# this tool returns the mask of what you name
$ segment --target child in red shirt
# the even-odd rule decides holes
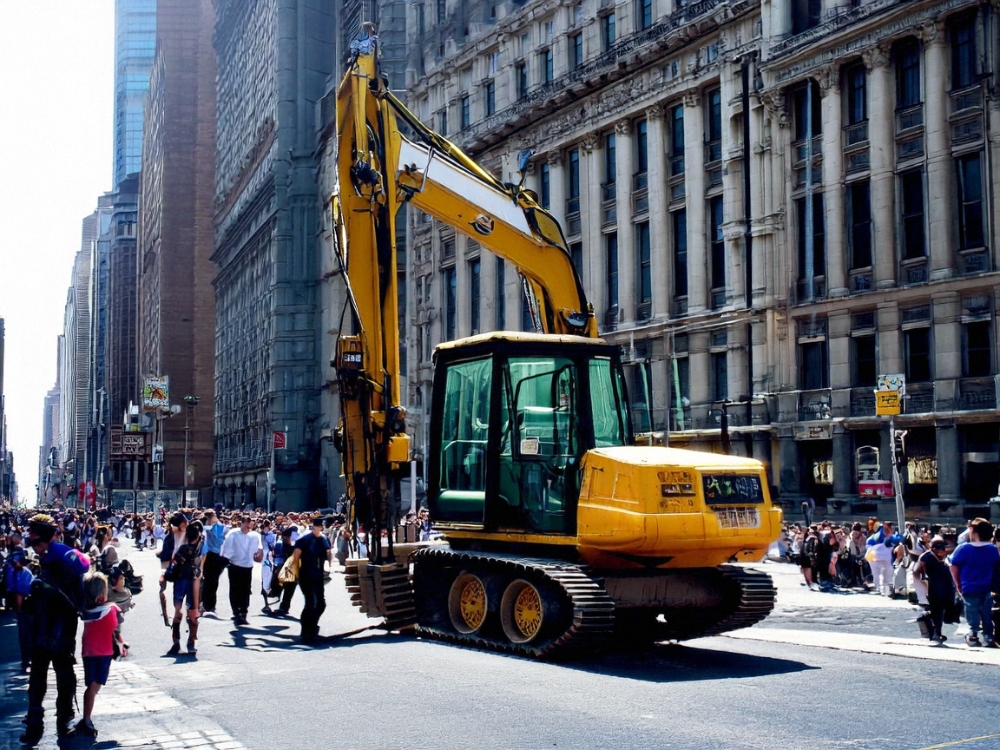
[[[83,704],[83,717],[76,727],[77,734],[97,737],[97,732],[91,718],[97,694],[107,680],[114,653],[114,642],[119,644],[123,657],[128,653],[120,632],[120,610],[117,605],[107,603],[108,584],[105,574],[93,572],[84,577],[85,610],[83,616],[82,654],[86,689]]]

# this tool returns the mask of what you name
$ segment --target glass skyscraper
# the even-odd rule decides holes
[[[140,170],[143,133],[143,106],[149,83],[155,49],[156,33],[156,0],[116,0],[115,23],[115,88],[113,185],[116,190],[125,177]]]

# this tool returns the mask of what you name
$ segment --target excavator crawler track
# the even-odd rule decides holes
[[[454,550],[446,548],[427,548],[415,553],[413,582],[417,614],[417,634],[423,637],[479,649],[497,651],[537,659],[546,659],[589,652],[599,648],[613,632],[615,622],[614,604],[599,581],[589,575],[584,566],[559,561],[534,559],[505,554]],[[540,592],[546,615],[542,629],[529,642],[513,643],[500,627],[498,605],[504,590],[516,581],[528,582]],[[476,632],[462,633],[453,626],[448,613],[448,591],[463,573],[478,576],[483,582],[489,604],[485,622]]]
[[[709,571],[722,587],[723,603],[717,606],[703,609],[683,609],[665,612],[666,622],[656,620],[657,609],[640,610],[632,609],[619,612],[619,630],[616,641],[629,641],[632,645],[659,641],[674,640],[678,641],[713,636],[754,625],[767,617],[774,607],[776,594],[771,578],[766,573],[725,565]]]

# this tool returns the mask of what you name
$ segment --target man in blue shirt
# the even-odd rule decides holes
[[[220,553],[227,531],[227,526],[218,520],[215,510],[209,509],[205,513],[203,521],[204,525],[205,539],[203,549],[204,559],[202,567],[203,576],[202,595],[202,605],[205,613],[214,613],[216,608],[219,579],[227,563]]]
[[[986,647],[996,647],[992,614],[993,602],[992,589],[995,582],[1000,581],[1000,551],[992,544],[993,526],[984,518],[977,518],[970,525],[970,542],[959,545],[952,554],[951,570],[958,594],[964,599],[966,617],[971,631],[965,640],[969,646],[982,646],[978,633],[981,625]]]
[[[6,589],[8,596],[16,614],[22,671],[27,671],[30,664],[30,647],[29,643],[30,627],[30,621],[23,606],[24,599],[31,593],[31,585],[34,577],[27,567],[27,556],[24,549],[15,549],[9,557],[5,571]]]
[[[27,603],[32,622],[30,644],[31,668],[28,693],[29,704],[25,730],[19,741],[30,746],[37,745],[43,734],[43,701],[46,693],[48,668],[51,663],[56,676],[57,693],[56,706],[57,732],[60,737],[72,736],[73,702],[77,685],[74,670],[77,628],[83,596],[83,577],[89,568],[88,558],[81,552],[54,540],[58,528],[52,518],[39,513],[29,521],[29,545],[39,557],[41,570],[38,578],[32,584]]]

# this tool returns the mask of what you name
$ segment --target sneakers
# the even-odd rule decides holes
[[[244,625],[248,625],[248,621],[245,615],[236,615],[233,619],[235,625],[237,626]]]
[[[82,719],[76,725],[75,730],[78,735],[90,737],[95,737],[98,735],[98,731],[95,727],[91,720],[86,719]]]
[[[191,641],[188,641],[187,646],[187,653],[190,655],[197,655],[197,648],[195,642]]]
[[[23,745],[30,746],[34,746],[38,744],[43,736],[44,732],[44,728],[42,724],[28,724],[24,732],[20,735],[19,740]]]
[[[179,642],[174,642],[172,646],[166,654],[170,656],[174,656],[180,654],[181,647]]]
[[[980,640],[976,634],[970,634],[966,636],[966,644],[971,647],[979,647],[983,645]]]

